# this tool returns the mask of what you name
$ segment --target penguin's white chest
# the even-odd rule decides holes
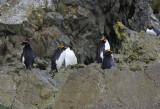
[[[110,45],[108,41],[106,39],[105,46],[105,50],[110,50]],[[102,58],[102,62],[104,57],[103,54],[104,50],[103,52],[101,49],[100,56]]]
[[[110,45],[108,41],[106,41],[105,44],[105,50],[110,50]]]
[[[68,65],[72,65],[77,64],[77,57],[76,57],[74,52],[68,48],[69,49],[66,49],[65,60],[65,64],[66,68]]]
[[[153,29],[149,30],[151,29],[147,29],[146,32],[148,34],[153,35],[157,35],[155,31]]]

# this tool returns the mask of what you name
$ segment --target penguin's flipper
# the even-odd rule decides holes
[[[111,65],[116,67],[116,64],[114,62],[114,58],[112,54],[111,57],[112,55],[111,61]]]
[[[100,56],[101,52],[100,48],[97,48],[96,61],[98,63],[102,63],[102,58]]]
[[[50,75],[52,73],[55,68],[56,70],[56,65],[54,61],[53,60],[51,67],[51,69],[49,73]]]
[[[160,33],[160,31],[158,29],[154,28],[153,29],[157,35],[157,37]]]
[[[22,52],[20,62],[22,62],[23,56],[24,56]]]
[[[116,67],[116,64],[113,62],[112,61],[112,66]]]
[[[33,68],[33,65],[35,62],[33,57],[32,64],[31,63],[32,66]]]

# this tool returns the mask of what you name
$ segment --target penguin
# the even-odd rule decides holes
[[[65,55],[65,66],[67,67],[69,65],[73,65],[77,64],[77,58],[74,52],[73,51],[71,46],[66,46]]]
[[[151,35],[156,35],[156,36],[160,35],[160,31],[157,30],[159,29],[156,29],[153,25],[149,24],[147,28],[146,33],[147,33]]]
[[[34,53],[28,41],[24,41],[19,43],[22,45],[23,45],[23,51],[21,55],[21,62],[25,64],[26,68],[31,70],[33,66],[34,60]]]
[[[103,69],[109,69],[113,66],[116,66],[114,62],[113,56],[112,55],[113,51],[107,50],[104,52],[104,57],[101,67]]]
[[[102,63],[104,56],[103,57],[103,52],[106,50],[110,50],[110,45],[108,41],[104,36],[105,35],[103,35],[99,42],[99,44],[97,50],[97,54],[96,59],[97,63]]]
[[[58,73],[60,69],[60,68],[62,65],[64,61],[65,55],[65,50],[66,48],[62,45],[61,44],[55,52],[53,56],[52,55],[51,65],[51,69],[49,73],[50,75],[55,68]]]

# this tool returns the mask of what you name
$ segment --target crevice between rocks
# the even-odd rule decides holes
[[[13,75],[12,80],[16,83],[16,87],[14,99],[11,104],[10,108],[12,109],[13,106],[16,100],[17,94],[18,96],[17,90],[20,84],[20,83],[15,80],[14,81],[14,77]]]
[[[159,87],[156,82],[156,80],[152,79],[144,70],[144,73],[149,80],[153,81],[153,82],[155,86],[155,87],[159,89]]]
[[[126,106],[126,104],[119,98],[121,97],[117,97],[117,99],[122,105],[123,107],[123,105]]]

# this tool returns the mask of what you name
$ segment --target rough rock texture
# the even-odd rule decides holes
[[[50,69],[50,67],[46,67],[45,71],[42,67],[44,65],[38,66],[38,68],[33,68],[32,71],[25,69],[24,65],[16,61],[15,63],[10,63],[1,65],[0,68],[0,109],[6,109],[10,108],[15,109],[52,109],[53,105],[55,101],[55,97],[58,91],[63,85],[67,80],[69,75],[73,72],[75,72],[80,68],[84,68],[85,66],[86,65],[81,64],[73,66],[69,66],[66,68],[62,67],[61,71],[59,73],[53,72],[53,74],[49,75],[48,73]],[[33,66],[37,67],[37,65]]]
[[[153,9],[153,11],[155,15],[159,20],[160,22],[160,4],[159,6],[160,0],[153,0],[155,1],[151,2],[151,6]]]
[[[147,35],[144,31],[139,32],[141,29],[145,30],[148,23],[152,23],[159,28],[159,20],[154,16],[153,11],[147,1],[141,0],[46,0],[31,0],[4,0],[1,5],[0,28],[0,107],[19,109],[83,109],[126,109],[130,108],[141,109],[160,109],[160,77],[159,73],[160,51],[160,37]],[[83,63],[74,66],[70,66],[66,68],[62,67],[60,72],[49,75],[48,73],[50,69],[51,61],[51,56],[60,44],[67,45],[72,45],[78,59],[78,63]],[[113,50],[115,54],[113,54],[117,67],[110,70],[103,70],[100,68],[101,64],[93,63],[95,60],[98,40],[103,33],[111,44],[111,50]],[[28,38],[36,56],[34,67],[32,71],[26,70],[19,61],[22,48],[19,42]],[[91,65],[83,65],[92,63]]]
[[[152,24],[153,25],[158,29],[160,28],[159,18],[158,20],[154,14],[153,15],[153,10],[150,5],[146,0],[140,0],[140,1],[135,4],[137,5],[134,5],[132,10],[134,13],[134,14],[131,19],[128,19],[129,23],[129,25],[133,30],[137,31],[146,30],[148,24]]]
[[[128,69],[122,70],[121,71],[117,68],[113,68],[109,70],[103,70],[99,67],[102,65],[94,63],[88,66],[84,65],[80,65],[70,66],[66,68],[62,68],[62,69],[59,73],[55,73],[53,79],[46,75],[45,72],[35,68],[31,71],[25,69],[22,65],[17,63],[17,65],[13,64],[6,65],[0,66],[0,79],[1,83],[0,92],[0,104],[10,107],[14,109],[69,109],[71,108],[76,109],[80,108],[95,109],[100,109],[115,108],[122,109],[126,108],[147,109],[156,109],[160,108],[160,88],[159,90],[160,84],[160,77],[159,72],[160,68],[159,67],[160,63],[154,64],[149,64],[145,70],[141,71],[133,72]]]
[[[2,2],[1,8],[2,12],[1,10],[0,22],[6,24],[20,24],[24,21],[27,20],[28,16],[31,14],[32,10],[37,9],[39,7],[43,7],[41,8],[45,7],[44,4],[45,6],[45,1],[43,0],[19,0],[11,1],[13,0],[10,0]]]
[[[139,33],[129,30],[129,31],[124,38],[121,44],[122,44],[120,49],[119,50],[119,54],[115,54],[115,60],[117,64],[118,68],[123,69],[129,68],[130,70],[135,71],[139,71],[145,69],[145,67],[149,64],[153,64],[151,63],[158,62],[160,59],[160,47],[159,49],[160,41],[160,37],[152,36],[149,35],[144,33],[144,32]]]
[[[12,107],[12,109],[43,109],[47,107],[49,107],[53,104],[55,99],[55,95],[58,90],[57,83],[49,77],[47,76],[42,72],[36,69],[34,69],[31,71],[24,69],[24,67],[17,63],[17,65],[15,65],[13,64],[0,66],[0,104],[2,104],[6,106]]]
[[[58,0],[53,1],[49,0],[46,1],[42,0],[38,2],[36,0],[28,1],[24,0],[20,0],[12,1],[10,0],[2,4],[2,12],[0,18],[0,46],[0,51],[2,51],[0,55],[4,56],[9,54],[12,55],[14,49],[19,50],[18,44],[20,40],[29,39],[33,48],[35,52],[36,56],[43,58],[51,58],[55,49],[61,44],[68,45],[72,45],[75,52],[78,58],[78,62],[88,64],[95,61],[95,54],[97,46],[98,40],[102,34],[105,34],[109,40],[111,44],[111,48],[116,49],[116,41],[115,34],[113,30],[113,25],[118,21],[120,21],[128,27],[134,30],[138,30],[145,29],[148,22],[155,20],[154,24],[158,25],[159,21],[155,17],[152,10],[147,2],[145,2],[134,0],[118,0],[120,1],[110,0],[106,1],[106,0],[73,0],[69,1],[64,0],[56,1]],[[12,41],[14,36],[17,40]],[[5,6],[7,2],[10,6]],[[16,52],[20,54],[20,50]]]
[[[160,108],[160,88],[159,90],[160,82],[160,77],[159,73],[160,67],[159,69],[160,64],[156,64],[149,67],[147,69],[145,72],[134,72],[127,70],[119,71],[118,69],[104,70],[104,71],[100,69],[99,65],[95,64],[93,64],[81,69],[80,69],[76,72],[71,74],[68,78],[68,79],[64,85],[60,90],[57,95],[55,103],[53,107],[55,109],[109,109],[125,109],[129,108],[140,109],[156,109]]]

